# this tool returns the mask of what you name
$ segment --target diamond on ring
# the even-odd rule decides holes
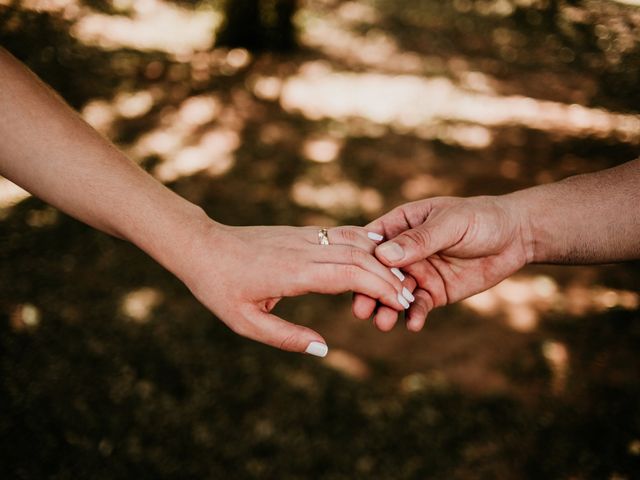
[[[328,236],[328,230],[325,228],[323,228],[318,231],[318,240],[320,245],[328,245],[330,244]]]

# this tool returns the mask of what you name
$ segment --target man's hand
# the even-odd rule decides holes
[[[387,266],[399,268],[417,281],[417,289],[413,292],[416,298],[407,313],[407,328],[417,332],[423,327],[428,313],[434,308],[461,300],[491,287],[517,271],[533,259],[529,222],[525,214],[509,196],[464,198],[440,197],[406,204],[393,210],[367,226],[367,230],[376,232],[391,240],[378,246],[375,252],[378,259]],[[362,295],[355,295],[353,311],[358,318],[369,318],[375,309],[375,301]],[[397,314],[382,307],[376,316],[376,324],[383,330],[390,330],[397,320]]]
[[[415,202],[399,207],[367,226],[368,230],[381,234],[389,241],[378,246],[375,252],[378,259],[387,266],[402,269],[417,281],[416,299],[407,315],[407,328],[417,332],[423,327],[427,314],[435,307],[458,301],[489,288],[517,271],[527,263],[594,264],[640,259],[640,158],[607,170],[571,177],[559,182],[538,186],[501,196],[462,198],[442,197]],[[369,318],[377,306],[372,299],[356,294],[353,305],[354,314],[359,318]],[[375,317],[376,325],[383,330],[390,330],[397,321],[397,313],[381,306]]]

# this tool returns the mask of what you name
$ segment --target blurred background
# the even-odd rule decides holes
[[[235,336],[198,303],[183,285],[133,246],[92,230],[0,178],[0,477],[8,479],[230,479],[427,479],[640,479],[640,264],[587,267],[532,266],[485,293],[433,313],[421,334],[408,333],[401,324],[387,335],[350,316],[350,296],[288,299],[276,311],[287,319],[316,328],[328,340],[332,353],[324,360],[281,352]],[[82,116],[158,179],[226,224],[363,225],[398,204],[434,195],[498,194],[616,165],[639,156],[640,133],[640,2],[573,0],[228,0],[177,1],[149,0],[0,0],[0,42],[59,92]]]

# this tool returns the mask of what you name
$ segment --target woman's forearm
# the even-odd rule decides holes
[[[535,187],[508,195],[504,198],[521,212],[524,219],[525,240],[531,263],[588,264],[614,262],[640,258],[640,158],[619,166],[599,172],[575,176],[556,183]]]
[[[321,336],[308,328],[289,323],[269,313],[281,298],[313,292],[335,294],[353,290],[361,292],[398,311],[408,308],[411,294],[398,278],[371,254],[377,245],[363,228],[339,227],[330,230],[331,247],[318,244],[318,229],[286,227],[230,227],[221,225],[208,218],[203,210],[172,192],[137,166],[89,126],[54,93],[8,53],[0,49],[0,173],[44,200],[86,223],[136,244],[183,281],[199,300],[237,333],[283,349],[324,356],[328,350]]]
[[[141,169],[88,125],[49,88],[19,62],[0,48],[0,169],[0,173],[42,199],[80,220],[110,234],[128,240],[137,245],[178,276],[180,262],[171,261],[175,256],[187,254],[195,229],[213,225],[201,209],[169,190]]]

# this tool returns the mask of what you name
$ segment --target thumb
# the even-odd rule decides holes
[[[316,332],[308,328],[288,322],[272,314],[263,311],[256,307],[246,313],[243,320],[231,328],[236,332],[241,335],[271,346],[287,351],[305,353],[320,357],[326,356],[328,352],[326,341]]]
[[[428,220],[418,227],[404,231],[391,240],[379,245],[375,251],[375,255],[380,261],[388,266],[403,267],[424,259],[438,252],[446,249],[456,244],[461,239],[460,229],[451,216],[443,220]]]

